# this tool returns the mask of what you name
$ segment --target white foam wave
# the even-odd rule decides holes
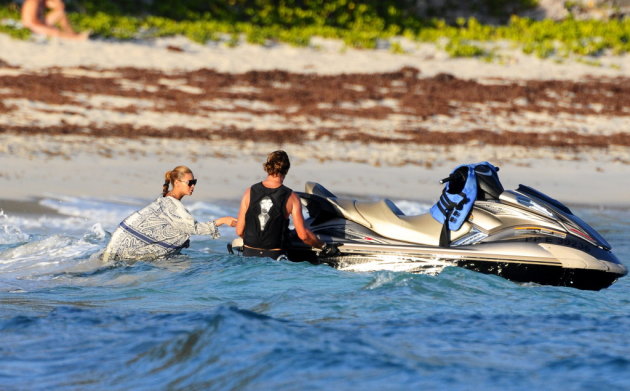
[[[14,224],[7,215],[4,214],[3,210],[0,210],[0,244],[12,244],[16,243],[25,242],[29,240],[29,235],[21,231],[19,227]]]
[[[92,198],[70,197],[60,197],[41,199],[40,204],[50,208],[65,216],[70,216],[62,219],[42,221],[42,224],[51,224],[56,228],[63,229],[78,225],[84,229],[98,223],[109,229],[113,229],[125,218],[135,211],[140,209],[153,200],[124,199],[112,200],[101,200]],[[235,213],[235,211],[210,203],[198,201],[186,205],[187,209],[199,220],[206,220]]]
[[[71,234],[80,234],[91,227],[95,223],[88,218],[76,217],[54,216],[47,215],[33,216],[29,215],[27,216],[8,216],[6,223],[15,229],[25,233],[26,236],[56,233],[61,232]]]
[[[89,226],[97,222],[105,225],[114,227],[127,216],[142,206],[139,202],[127,203],[129,202],[115,202],[95,199],[91,198],[69,197],[61,197],[57,198],[47,198],[40,201],[41,205],[51,208],[63,215],[74,217],[83,219]]]
[[[4,277],[12,276],[18,279],[31,279],[63,272],[74,271],[81,264],[87,261],[91,261],[92,256],[100,252],[109,236],[104,230],[100,224],[95,224],[79,239],[70,236],[58,234],[37,238],[33,237],[26,243],[0,251],[0,271]]]

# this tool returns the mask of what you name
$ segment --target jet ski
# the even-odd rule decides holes
[[[430,212],[422,215],[407,216],[389,199],[364,201],[337,196],[318,183],[306,182],[305,192],[297,192],[308,212],[307,227],[323,241],[338,248],[338,253],[323,258],[317,250],[307,246],[296,237],[290,238],[286,247],[289,259],[293,261],[307,261],[318,264],[324,263],[342,270],[361,271],[391,270],[418,273],[439,272],[444,266],[456,266],[487,274],[494,274],[515,282],[572,287],[587,290],[600,290],[608,287],[627,273],[627,269],[611,251],[611,246],[599,233],[574,214],[562,203],[524,184],[513,190],[504,190],[497,173],[499,169],[487,162],[459,166],[446,178],[441,181],[445,186],[442,195]],[[243,243],[238,239],[229,246],[239,251]]]

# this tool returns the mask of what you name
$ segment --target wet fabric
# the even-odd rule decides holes
[[[134,213],[122,221],[113,234],[103,254],[103,260],[107,261],[128,260],[144,260],[167,256],[179,253],[182,249],[188,247],[190,235],[208,235],[217,239],[220,235],[214,221],[203,223],[196,222],[193,217],[180,200],[168,196],[160,197],[144,208]]]
[[[286,258],[286,252],[283,250],[272,250],[256,249],[248,247],[243,247],[243,251],[242,255],[245,257],[256,257],[271,258],[275,260]]]

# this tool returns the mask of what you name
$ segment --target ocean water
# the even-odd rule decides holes
[[[50,197],[39,202],[57,212],[40,215],[0,213],[0,390],[456,390],[630,390],[630,277],[623,278],[599,293],[568,288],[516,283],[450,266],[435,275],[381,272],[352,273],[306,263],[280,262],[227,255],[225,245],[235,237],[232,229],[221,227],[223,238],[193,237],[191,247],[174,259],[115,267],[101,264],[97,257],[117,223],[150,200]],[[605,236],[622,262],[630,265],[630,210],[603,208],[572,207],[575,212]],[[236,212],[237,200],[212,203],[184,199],[185,204],[200,221]],[[407,199],[396,202],[406,213],[423,212],[430,206]]]

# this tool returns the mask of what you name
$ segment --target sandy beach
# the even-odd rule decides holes
[[[469,59],[452,59],[432,45],[403,42],[406,54],[394,54],[386,50],[343,49],[338,42],[319,40],[310,48],[297,48],[279,44],[269,48],[244,44],[232,49],[218,45],[199,45],[178,37],[142,42],[30,40],[21,42],[0,34],[0,168],[1,200],[32,200],[42,196],[135,197],[154,198],[160,191],[163,172],[179,164],[190,165],[201,182],[194,196],[201,200],[238,199],[245,187],[264,176],[261,165],[267,152],[281,148],[290,153],[293,165],[286,184],[300,191],[307,180],[320,182],[334,192],[366,197],[377,196],[433,202],[442,190],[437,181],[459,164],[488,160],[501,167],[500,176],[507,189],[526,183],[566,203],[630,207],[630,85],[628,56],[604,56],[599,67],[576,61],[557,62],[530,57],[506,48],[501,64]],[[12,208],[7,201],[1,207]]]

